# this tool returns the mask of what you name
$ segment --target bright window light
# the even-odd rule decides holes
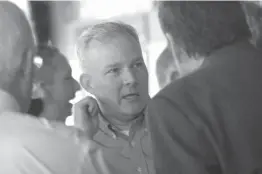
[[[152,1],[153,0],[131,0],[127,1],[119,0],[112,0],[108,1],[102,0],[81,0],[80,18],[89,18],[102,19],[106,19],[110,18],[124,14],[133,14],[135,13],[148,11],[151,9]]]

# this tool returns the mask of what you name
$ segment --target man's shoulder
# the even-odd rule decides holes
[[[172,82],[162,89],[156,94],[155,98],[161,97],[165,97],[170,98],[168,97],[173,97],[173,95],[178,96],[178,95],[182,95],[182,93],[186,90],[188,85],[190,84],[188,83],[193,83],[192,78],[192,76],[195,76],[193,75],[191,75],[191,77],[188,76],[178,79]]]
[[[32,125],[37,126],[38,120],[38,118],[37,118],[25,113],[15,112],[3,112],[1,113],[0,114],[0,129],[9,127],[10,129],[17,128],[21,127],[26,126]]]
[[[53,141],[49,143],[56,143],[64,141],[63,139],[73,139],[76,132],[74,128],[71,128],[61,123],[55,122],[51,122],[44,119],[40,119],[30,115],[16,112],[6,112],[0,114],[0,135],[2,139],[6,139],[4,138],[10,136],[15,137],[21,141],[31,141],[44,139],[48,139],[53,140]]]
[[[184,103],[189,99],[196,98],[200,98],[202,94],[203,95],[206,95],[210,90],[209,77],[210,76],[206,75],[211,73],[209,69],[200,69],[195,72],[184,77],[176,80],[171,83],[157,93],[153,98],[153,103],[155,99],[164,98],[170,101],[171,102],[180,103]]]

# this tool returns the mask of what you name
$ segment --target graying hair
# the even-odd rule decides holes
[[[79,58],[80,62],[84,61],[84,59],[82,55],[83,51],[88,48],[89,44],[93,41],[98,41],[102,43],[105,43],[117,36],[122,35],[128,35],[135,38],[135,40],[139,42],[139,38],[135,28],[130,25],[120,22],[104,22],[92,26],[87,28],[82,31],[77,41],[76,48],[77,57]]]

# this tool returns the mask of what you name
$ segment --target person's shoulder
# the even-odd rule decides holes
[[[177,102],[186,100],[188,97],[185,96],[192,96],[197,95],[203,92],[208,85],[208,82],[206,74],[208,73],[206,69],[200,69],[186,76],[176,80],[171,83],[159,91],[153,98],[153,100],[159,98],[164,98],[173,101],[177,101]]]
[[[57,122],[49,121],[43,118],[37,118],[31,115],[17,112],[5,112],[0,114],[0,134],[1,138],[6,138],[9,136],[16,137],[20,140],[23,141],[27,140],[30,141],[33,139],[53,139],[58,140],[52,143],[54,143],[65,138],[68,139],[73,139],[76,132],[74,128],[69,127],[62,123]]]
[[[3,112],[1,113],[0,114],[0,129],[3,128],[10,127],[10,129],[12,129],[31,125],[35,125],[36,126],[38,122],[39,122],[37,118],[25,113],[15,112]]]
[[[166,97],[168,98],[179,95],[184,91],[186,84],[185,85],[186,79],[186,77],[182,78],[181,78],[174,81],[169,84],[159,91],[153,98],[153,99],[156,98]]]

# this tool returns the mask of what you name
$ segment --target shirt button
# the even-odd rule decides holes
[[[140,167],[138,167],[137,170],[140,174],[142,173],[142,168]]]
[[[134,147],[136,143],[133,141],[131,143],[132,148],[133,147]]]

